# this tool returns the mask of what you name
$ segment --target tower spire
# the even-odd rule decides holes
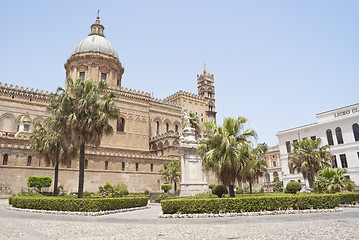
[[[206,75],[207,73],[206,64],[204,63],[203,75]]]

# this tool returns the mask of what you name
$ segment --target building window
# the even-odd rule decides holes
[[[275,159],[277,157],[274,155],[272,155],[272,158]]]
[[[273,172],[273,178],[279,177],[277,172],[275,172],[277,171]]]
[[[359,127],[357,123],[355,123],[354,125],[353,123],[352,129],[353,127],[353,132],[355,141],[359,141]]]
[[[108,165],[109,165],[108,161],[105,161],[105,170],[108,170]]]
[[[270,176],[268,172],[266,173],[265,174],[265,178],[266,184],[269,184],[270,182]]]
[[[80,72],[79,74],[79,78],[83,81],[85,80],[85,72]]]
[[[327,137],[328,145],[334,145],[334,143],[331,129],[328,129],[326,132]]]
[[[201,122],[205,121],[203,120],[205,119],[201,118]]]
[[[27,161],[27,166],[31,166],[32,157],[30,156],[28,156]]]
[[[287,153],[290,153],[291,151],[291,146],[290,141],[286,141],[286,147]]]
[[[175,125],[175,132],[178,133],[178,125]]]
[[[169,123],[166,123],[166,132],[169,132]]]
[[[150,167],[151,172],[153,172],[153,164],[151,164]]]
[[[3,159],[3,165],[8,165],[8,154],[4,154]]]
[[[120,81],[121,80],[117,79],[117,86],[120,86]]]
[[[293,144],[299,141],[297,140],[293,140]]]
[[[336,160],[336,155],[333,155],[332,166],[332,168],[338,168],[337,159]]]
[[[30,130],[30,125],[28,124],[24,124],[24,130],[25,132],[29,132]]]
[[[125,171],[125,162],[122,162],[122,171]]]
[[[117,132],[124,132],[125,124],[125,119],[122,117],[121,116],[119,120],[117,120]]]
[[[136,163],[136,171],[140,170],[139,169],[139,165],[140,164]]]
[[[160,122],[156,121],[156,135],[159,135],[159,123]]]
[[[273,167],[276,167],[276,162],[277,161],[273,160]]]
[[[208,92],[208,97],[211,98],[212,97],[212,93],[210,92]]]
[[[86,159],[85,161],[84,168],[87,169],[88,167],[88,160]]]
[[[314,140],[312,141],[316,140],[316,136],[311,136],[311,138],[310,136],[311,140]]]
[[[213,106],[211,105],[209,105],[209,111],[212,111],[213,110]]]
[[[101,73],[101,81],[106,81],[107,75],[106,73]]]
[[[338,127],[334,130],[336,131],[336,135],[338,144],[342,144],[344,143],[342,135],[342,132],[340,127]]]
[[[71,168],[71,160],[67,160],[67,168]]]
[[[348,166],[346,156],[345,154],[341,154],[340,157],[341,162],[342,166],[342,168],[348,168]]]
[[[359,161],[359,152],[357,152],[358,159]]]

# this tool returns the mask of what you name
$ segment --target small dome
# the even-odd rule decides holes
[[[100,35],[89,35],[79,42],[75,48],[72,54],[82,53],[87,52],[98,52],[106,54],[114,57],[118,59],[118,56],[115,49],[111,43],[104,37]]]
[[[20,118],[20,123],[32,123],[32,121],[31,117],[27,114],[23,116]]]

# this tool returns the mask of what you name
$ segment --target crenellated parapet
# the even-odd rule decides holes
[[[0,96],[8,97],[12,99],[18,99],[31,101],[48,103],[48,98],[50,94],[48,91],[44,92],[43,90],[37,90],[39,89],[34,90],[32,87],[32,89],[21,87],[10,85],[9,87],[5,82],[4,86],[0,81]]]
[[[200,96],[196,94],[191,93],[180,90],[180,91],[177,92],[165,98],[163,101],[166,102],[173,104],[180,104],[180,98],[185,98],[194,101],[205,102],[206,100],[205,98]]]

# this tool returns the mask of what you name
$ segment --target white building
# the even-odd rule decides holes
[[[288,154],[291,150],[292,143],[307,138],[315,139],[320,137],[323,145],[328,144],[330,147],[330,151],[334,156],[333,167],[344,168],[347,170],[346,177],[352,179],[359,187],[359,104],[355,104],[321,113],[316,115],[317,123],[307,125],[279,132],[277,134],[279,141],[280,156],[282,164],[283,180],[284,186],[291,181],[299,181],[304,188],[304,184],[307,188],[309,183],[305,183],[301,174],[291,173],[288,166]]]

